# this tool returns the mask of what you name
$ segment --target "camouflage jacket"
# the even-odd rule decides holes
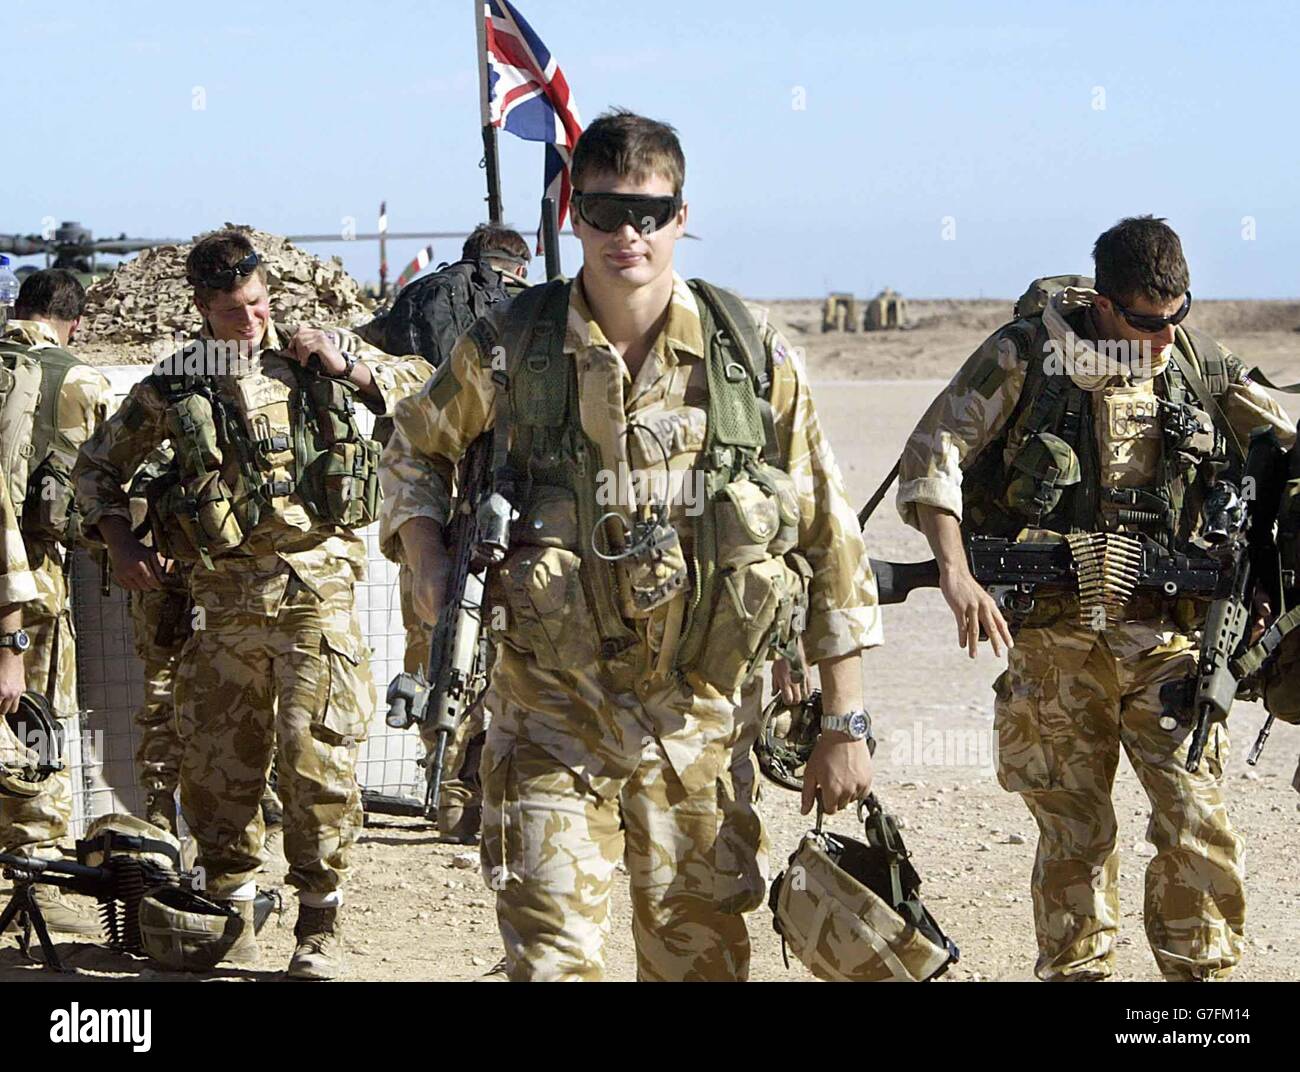
[[[800,499],[799,549],[812,565],[810,608],[804,640],[810,662],[851,653],[881,642],[881,623],[875,588],[858,527],[829,444],[821,430],[802,363],[760,310],[754,311],[773,365],[772,404],[780,443]],[[564,350],[579,366],[579,403],[584,429],[606,459],[629,457],[633,469],[650,472],[664,464],[661,454],[639,434],[628,436],[629,425],[661,426],[670,441],[670,470],[675,474],[693,468],[704,442],[701,406],[706,399],[705,351],[696,299],[680,276],[674,276],[674,290],[666,324],[634,381],[606,339],[586,303],[579,278],[572,287]],[[470,443],[491,425],[497,397],[490,356],[480,353],[472,334],[460,338],[449,361],[421,392],[396,406],[395,433],[380,464],[385,497],[381,514],[380,545],[388,557],[399,558],[398,530],[411,518],[428,517],[444,524],[448,516],[454,467]],[[692,539],[692,511],[675,501],[670,516],[685,545]]]
[[[897,505],[904,522],[919,530],[918,505],[926,505],[962,517],[962,474],[986,446],[995,442],[1012,417],[1026,380],[1028,362],[1007,332],[1001,328],[982,343],[928,408],[905,443],[900,463]],[[1276,428],[1283,448],[1295,442],[1295,425],[1266,391],[1249,381],[1242,363],[1221,346],[1230,378],[1226,396],[1220,401],[1225,416],[1240,441],[1247,444],[1252,430],[1266,424]],[[1167,641],[1173,630],[1162,625],[1154,631],[1147,627],[1119,628],[1107,633],[1113,644],[1143,651]],[[1109,382],[1120,384],[1119,377]]]
[[[194,569],[191,582],[196,603],[274,617],[282,604],[291,575],[324,599],[340,586],[349,587],[364,575],[365,543],[347,528],[316,522],[295,491],[262,513],[261,520],[238,549],[214,559],[214,570]],[[81,451],[72,476],[87,532],[93,537],[101,519],[109,515],[131,522],[128,485],[141,465],[167,440],[166,400],[156,386],[147,379],[135,385],[120,408],[106,421]],[[266,338],[241,374],[214,376],[217,392],[244,414],[292,381],[287,358],[279,353],[293,332],[269,324]],[[343,350],[360,356],[371,373],[382,401],[365,403],[378,416],[387,415],[395,401],[419,388],[433,371],[421,357],[393,358],[362,342],[354,333],[337,329]]]

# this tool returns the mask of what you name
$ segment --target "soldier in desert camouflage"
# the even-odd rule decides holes
[[[1054,293],[1040,314],[1017,321],[985,340],[923,416],[902,452],[898,504],[905,522],[924,531],[940,566],[942,591],[957,620],[959,641],[974,656],[981,629],[997,652],[1009,647],[1009,668],[995,683],[999,781],[1022,797],[1041,830],[1031,887],[1038,944],[1037,976],[1046,980],[1094,980],[1109,977],[1119,920],[1116,820],[1110,792],[1122,747],[1152,803],[1148,837],[1156,849],[1146,871],[1145,924],[1150,947],[1167,980],[1226,978],[1241,956],[1245,912],[1241,842],[1229,824],[1221,785],[1229,745],[1226,725],[1216,725],[1197,773],[1185,771],[1191,727],[1168,711],[1160,689],[1195,673],[1205,603],[1136,594],[1118,620],[1087,621],[1076,598],[1040,599],[1013,635],[996,603],[969,575],[961,528],[985,535],[1015,536],[1027,528],[1063,533],[1141,533],[1174,548],[1199,531],[1200,517],[1188,514],[1208,459],[1205,445],[1173,446],[1164,420],[1176,408],[1192,414],[1204,440],[1246,443],[1259,426],[1272,426],[1284,447],[1294,442],[1295,427],[1263,390],[1250,382],[1240,361],[1209,337],[1176,328],[1190,306],[1189,274],[1178,237],[1161,219],[1125,218],[1096,241],[1096,282],[1077,280]]]
[[[750,951],[743,914],[762,902],[761,824],[752,804],[752,728],[736,715],[741,690],[776,646],[790,651],[807,592],[806,652],[818,664],[828,714],[845,717],[846,729],[825,732],[808,766],[803,806],[836,811],[865,794],[872,778],[861,695],[860,651],[881,640],[874,582],[831,450],[820,429],[802,363],[765,319],[707,287],[693,288],[673,271],[672,253],[685,228],[684,159],[672,128],[629,113],[613,113],[585,129],[574,153],[575,229],[585,260],[578,278],[532,288],[470,329],[428,385],[397,407],[394,436],[383,458],[382,548],[411,566],[416,609],[432,623],[443,606],[447,563],[441,528],[448,520],[456,463],[481,434],[493,435],[504,459],[497,473],[521,515],[511,527],[511,550],[491,580],[488,623],[498,644],[490,724],[483,759],[482,872],[496,899],[510,979],[601,979],[611,889],[620,858],[631,877],[638,976],[644,980],[743,979]],[[705,326],[729,317],[728,343]],[[628,474],[655,475],[639,490]],[[770,401],[770,435],[759,417]]]
[[[291,333],[271,322],[265,271],[246,236],[220,231],[195,244],[186,271],[205,323],[202,337],[139,384],[81,453],[74,477],[87,524],[107,545],[116,579],[128,591],[160,589],[161,555],[190,562],[195,628],[178,661],[174,693],[183,751],[180,773],[181,810],[196,839],[210,894],[236,903],[247,924],[233,959],[256,956],[250,912],[263,835],[260,806],[273,747],[278,747],[279,788],[283,797],[288,882],[299,890],[298,942],[288,973],[297,979],[333,978],[342,969],[339,912],[349,853],[363,820],[354,764],[374,709],[369,658],[354,612],[354,589],[364,572],[365,546],[355,532],[375,510],[378,493],[371,446],[349,415],[353,396],[378,415],[428,376],[427,363],[388,357],[345,332],[302,327]],[[170,487],[159,480],[150,498],[154,548],[145,547],[131,533],[127,483],[146,458],[167,439],[178,456],[177,474]]]
[[[107,414],[112,391],[105,377],[65,349],[77,330],[85,303],[85,289],[70,271],[51,269],[34,273],[24,281],[15,308],[16,318],[7,323],[0,338],[0,351],[27,354],[41,363],[41,394],[33,415],[27,465],[28,485],[21,518],[28,562],[37,586],[37,598],[26,607],[24,618],[31,645],[25,657],[28,680],[34,689],[46,695],[61,720],[78,717],[75,638],[65,562],[77,534],[69,475],[77,451]],[[71,775],[67,768],[49,777],[38,795],[23,801],[0,801],[0,850],[61,859],[59,844],[68,836],[73,808]],[[42,892],[46,918],[52,930],[85,934],[99,934],[99,920],[87,906],[53,888]]]

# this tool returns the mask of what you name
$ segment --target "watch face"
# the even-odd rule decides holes
[[[866,716],[861,712],[855,712],[850,716],[849,723],[849,730],[853,737],[861,739],[867,735],[868,729],[868,724]]]

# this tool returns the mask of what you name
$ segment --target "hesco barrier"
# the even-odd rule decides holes
[[[143,797],[136,781],[134,758],[139,737],[133,718],[143,700],[143,666],[135,656],[132,625],[125,591],[114,585],[108,596],[102,595],[100,566],[83,550],[74,559],[72,593],[77,644],[78,692],[82,714],[76,726],[71,719],[66,726],[74,794],[74,835],[80,837],[93,817],[118,810],[142,814]],[[423,799],[424,778],[416,761],[423,753],[415,731],[393,731],[385,725],[383,697],[389,680],[401,670],[405,642],[397,589],[397,567],[378,552],[377,524],[362,531],[367,547],[367,571],[356,592],[358,621],[369,648],[376,696],[370,736],[361,749],[356,775],[363,789]],[[150,370],[148,366],[101,368],[112,384],[117,402]],[[367,432],[372,418],[362,407],[358,415]]]

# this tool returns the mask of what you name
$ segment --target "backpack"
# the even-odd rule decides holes
[[[419,354],[437,368],[448,358],[457,339],[493,305],[510,299],[502,275],[483,260],[463,260],[443,267],[434,273],[416,280],[406,286],[396,298],[390,311],[368,336],[384,351],[393,355]]]
[[[36,413],[40,399],[43,376],[41,362],[26,346],[3,341],[0,345],[0,461],[16,515],[21,520],[27,495],[29,471],[33,454],[33,435]]]
[[[57,405],[68,371],[83,362],[59,347],[47,346],[34,348],[12,342],[0,342],[0,462],[8,479],[10,495],[24,535],[39,541],[72,543],[80,536],[80,515],[76,508],[70,475],[77,454],[57,427]]]

